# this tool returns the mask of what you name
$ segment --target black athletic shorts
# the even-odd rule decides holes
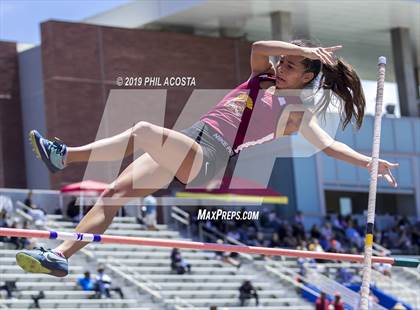
[[[225,141],[223,137],[210,126],[204,122],[198,121],[190,127],[180,131],[182,133],[196,141],[203,148],[203,163],[197,176],[189,183],[189,187],[201,187],[209,183],[222,168],[225,168],[230,157],[234,155],[231,146]]]

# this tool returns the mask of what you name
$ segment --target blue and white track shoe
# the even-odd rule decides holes
[[[27,250],[19,251],[16,255],[16,262],[24,271],[32,273],[42,273],[47,274],[58,277],[65,277],[68,273],[68,262],[66,258],[60,255],[49,249],[47,249],[40,247],[33,250]]]
[[[32,130],[29,134],[29,139],[32,145],[34,151],[37,157],[42,160],[51,172],[54,173],[61,170],[65,168],[65,164],[67,153],[67,147],[64,143],[57,141],[51,141],[44,138],[37,130]]]

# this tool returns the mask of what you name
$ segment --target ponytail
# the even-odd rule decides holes
[[[360,80],[354,69],[340,58],[338,58],[336,65],[332,66],[325,64],[322,65],[322,72],[321,83],[320,85],[323,89],[330,90],[344,101],[342,108],[343,122],[343,130],[351,121],[353,117],[355,119],[355,123],[357,130],[361,127],[363,120],[366,102]],[[320,108],[322,111],[326,109],[331,99],[331,92],[325,92],[321,100]]]
[[[356,124],[356,128],[360,130],[363,120],[366,102],[360,80],[354,69],[341,58],[337,58],[337,63],[333,66],[325,64],[322,64],[320,60],[314,60],[305,58],[302,62],[305,67],[305,71],[314,73],[314,78],[307,84],[311,83],[321,72],[321,75],[318,90],[322,88],[329,91],[323,92],[320,103],[316,110],[319,111],[326,112],[327,108],[331,101],[332,93],[338,95],[344,102],[341,108],[343,122],[342,126],[343,130],[351,121],[354,117]],[[316,47],[318,46],[308,40],[295,40],[290,43],[303,47]]]

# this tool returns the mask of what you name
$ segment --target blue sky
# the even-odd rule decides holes
[[[97,14],[128,2],[131,0],[0,0],[0,40],[9,41],[15,41],[21,43],[40,44],[40,23],[50,19],[55,19],[67,21],[79,21],[83,19]]]

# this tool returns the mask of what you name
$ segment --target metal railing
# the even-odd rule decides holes
[[[181,297],[176,296],[175,298],[175,302],[174,309],[177,310],[193,310],[197,307],[187,302],[180,298]]]
[[[332,296],[338,292],[341,297],[343,302],[349,305],[354,309],[358,309],[359,301],[359,293],[358,293],[335,281],[325,276],[321,273],[314,270],[309,270],[307,278],[311,284],[318,288],[322,291]],[[371,309],[385,310],[385,308],[374,302]]]
[[[105,266],[129,282],[135,285],[135,286],[151,295],[151,296],[157,300],[163,301],[163,298],[159,292],[152,289],[143,283],[142,283],[138,281],[130,275],[129,275],[122,271],[117,267],[113,266],[113,265],[109,263]]]
[[[373,255],[382,256],[387,256],[391,255],[391,251],[388,249],[377,243],[373,243],[373,252],[372,250]]]
[[[209,240],[213,242],[217,243],[218,240],[223,240],[224,243],[229,243],[234,245],[247,246],[247,245],[237,240],[227,236],[224,234],[213,228],[208,227],[204,227],[204,223],[199,223],[198,227],[199,233],[199,237],[201,241]],[[253,261],[254,259],[251,254],[241,253],[237,253],[241,256],[250,261]]]
[[[387,285],[393,292],[401,291],[411,296],[416,297],[418,296],[418,292],[414,289],[414,290],[408,286],[403,284],[398,281],[392,281],[391,278],[386,276],[380,272],[376,270],[372,270],[372,282],[374,282],[376,286],[385,288],[383,289],[387,291],[387,287],[383,286],[383,283],[387,283]]]
[[[419,282],[420,284],[420,267],[417,268],[418,271],[416,271],[410,268],[403,268],[405,267],[401,268],[402,272],[403,272],[412,276],[416,278]]]
[[[189,237],[190,239],[192,235],[191,228],[191,222],[189,213],[176,206],[172,206],[170,215],[172,220],[175,222],[175,226],[178,231],[181,229],[181,224],[186,231],[188,239]]]
[[[319,297],[320,294],[312,289],[297,281],[295,277],[290,276],[286,273],[282,271],[282,272],[274,268],[269,266],[266,266],[263,268],[283,280],[291,284],[297,288],[307,291],[307,292],[316,296]]]
[[[163,288],[159,285],[155,283],[146,276],[144,274],[140,274],[140,273],[134,270],[130,269],[127,270],[121,267],[124,267],[121,263],[117,262],[111,263],[118,268],[127,272],[128,271],[133,276],[137,279],[139,279],[144,282],[147,286],[152,287],[156,290],[161,291],[162,289]]]

